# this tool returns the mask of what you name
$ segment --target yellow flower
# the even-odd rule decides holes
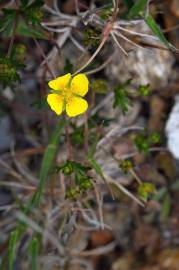
[[[76,75],[73,79],[70,73],[66,74],[67,75],[62,76],[50,81],[49,82],[48,84],[51,89],[53,89],[51,94],[48,94],[47,99],[47,101],[52,110],[58,115],[60,115],[64,109],[69,117],[74,117],[85,112],[88,108],[88,104],[86,100],[81,97],[84,97],[88,91],[88,88],[89,82],[85,74],[80,74]]]

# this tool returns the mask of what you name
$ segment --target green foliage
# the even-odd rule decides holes
[[[15,45],[13,48],[12,53],[12,57],[11,55],[12,59],[13,59],[18,62],[22,64],[24,62],[26,55],[26,46],[23,44],[17,44],[19,45]]]
[[[143,183],[139,185],[138,190],[138,195],[143,201],[147,202],[147,201],[151,195],[156,194],[156,189],[154,185],[155,184],[149,183]]]
[[[145,8],[147,4],[148,0],[136,0],[134,4],[131,8],[129,12],[129,13],[128,17],[131,18],[143,17],[144,16]]]
[[[8,256],[9,266],[8,266],[9,268],[7,269],[12,270],[14,269],[14,267],[15,251],[18,239],[18,230],[15,230],[11,232],[10,235],[9,239],[8,252]]]
[[[35,1],[31,4],[30,5],[26,4],[22,4],[21,8],[20,9],[20,10],[23,15],[23,16],[27,22],[34,24],[32,25],[39,24],[41,22],[44,16],[43,11],[42,12],[41,8],[43,4],[43,1],[37,1],[37,0]]]
[[[37,259],[39,252],[40,249],[39,244],[39,239],[37,237],[33,237],[31,240],[31,241],[29,245],[29,251],[31,258],[31,269],[34,270],[38,270],[39,268],[38,269]]]
[[[161,216],[162,220],[163,220],[165,221],[169,216],[171,210],[171,206],[172,202],[171,197],[169,193],[166,193],[163,199],[161,211]]]
[[[31,5],[27,5],[26,1],[21,1],[22,4],[18,10],[16,9],[3,9],[3,14],[0,23],[0,33],[1,33],[3,37],[10,37],[15,34],[18,34],[22,36],[29,37],[41,38],[42,39],[46,38],[42,29],[40,25],[40,23],[43,17],[43,14],[41,10],[41,5],[44,3],[41,1],[34,1]],[[15,30],[14,28],[15,25]]]
[[[71,135],[71,139],[73,144],[76,145],[83,145],[84,143],[84,129],[83,127],[79,127],[73,126],[73,133]]]
[[[33,26],[35,25],[29,25],[31,26],[27,25],[27,23],[22,19],[21,18],[18,22],[16,30],[16,34],[18,34],[25,37],[31,37],[41,39],[46,39],[46,37],[43,30],[42,30],[41,26],[37,25]]]
[[[73,186],[68,188],[65,194],[65,198],[68,199],[76,200],[79,199],[80,195],[82,195],[89,190],[92,189],[93,185],[92,183],[92,179],[88,178],[85,178],[83,179],[79,182],[77,186]]]
[[[80,195],[80,191],[78,186],[76,186],[68,188],[65,194],[65,198],[68,199],[74,200],[78,199],[78,198]]]
[[[146,85],[140,85],[137,90],[137,91],[139,94],[140,95],[144,97],[148,97],[150,94],[150,85],[148,84]]]
[[[40,180],[39,184],[38,189],[33,198],[32,203],[34,206],[39,205],[41,198],[49,172],[52,166],[55,155],[58,148],[58,145],[61,134],[65,124],[65,120],[61,120],[57,125],[55,130],[53,134],[52,135],[50,142],[45,151],[40,171],[40,177],[39,175]]]
[[[104,7],[100,13],[100,18],[104,20],[108,20],[112,15],[112,11],[111,7],[106,7],[105,9]]]
[[[57,172],[62,171],[62,173],[66,176],[71,175],[73,172],[74,171],[73,166],[73,164],[74,166],[73,161],[68,160],[61,165],[56,166],[56,170]]]
[[[19,65],[16,61],[11,59],[12,58],[6,57],[0,57],[0,81],[4,86],[9,85],[10,85],[18,80],[20,80],[20,78],[17,72],[17,67],[18,69]]]
[[[125,174],[129,172],[129,170],[133,168],[133,166],[132,161],[131,161],[127,159],[126,160],[122,160],[119,165],[119,166],[123,173],[125,173]]]
[[[57,172],[62,171],[62,172],[65,176],[74,175],[75,184],[77,185],[68,188],[66,192],[65,197],[69,199],[75,200],[82,194],[88,190],[92,188],[92,179],[88,176],[88,172],[91,168],[82,164],[81,163],[69,160],[67,160],[67,161],[60,165],[56,166],[56,170]]]
[[[13,26],[16,15],[16,10],[14,9],[4,9],[2,10],[4,15],[5,16],[2,16],[0,23],[0,32],[3,37],[8,37],[12,35],[13,33]]]
[[[128,111],[129,107],[131,104],[128,93],[127,88],[130,84],[131,83],[131,79],[129,80],[128,80],[122,84],[118,85],[114,90],[114,101],[113,106],[114,108],[118,106],[119,107],[120,107],[123,113],[126,113]]]
[[[87,46],[91,46],[95,48],[99,46],[99,45],[100,40],[101,32],[96,29],[90,28],[86,28],[84,31],[84,45]]]
[[[159,133],[154,131],[155,132],[152,132],[149,136],[149,142],[152,144],[156,144],[160,143],[161,139],[161,137]]]
[[[99,94],[103,94],[107,93],[109,89],[108,90],[108,85],[106,80],[100,79],[96,79],[98,80],[94,80],[91,85],[91,87],[92,91],[93,91]]]
[[[135,138],[134,141],[135,144],[139,151],[140,152],[146,154],[148,154],[149,151],[151,146],[153,145],[151,144],[156,144],[160,142],[160,137],[159,133],[155,132],[151,132],[148,136],[146,133],[146,131],[141,131],[143,132],[138,133]]]
[[[159,39],[167,48],[172,50],[175,51],[176,51],[176,49],[173,45],[169,43],[162,32],[159,27],[154,20],[149,14],[145,19],[145,20],[147,24],[153,32]]]
[[[87,173],[90,168],[89,166],[82,165],[81,163],[69,160],[68,160],[61,165],[56,167],[57,172],[60,171],[62,171],[63,174],[67,176],[72,174],[72,172],[75,176],[75,182],[78,184],[82,182],[83,180],[87,178]]]

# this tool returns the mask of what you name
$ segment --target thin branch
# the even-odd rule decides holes
[[[84,73],[87,75],[90,75],[98,72],[105,68],[113,59],[115,54],[114,52],[112,55],[110,55],[108,59],[102,64],[98,67],[92,70],[90,70]]]
[[[79,69],[73,74],[73,76],[77,74],[87,67],[95,58],[100,51],[103,47],[107,39],[106,35],[102,40],[98,48],[97,49],[88,61]]]
[[[111,33],[110,33],[115,42],[121,51],[127,56],[128,56],[128,54],[123,48],[118,41],[116,37],[112,31]]]
[[[141,49],[143,49],[143,47],[134,42],[123,35],[119,32],[115,31],[113,31],[114,34],[120,37],[124,40],[132,45],[133,45]]]
[[[36,38],[33,37],[33,39],[36,45],[39,49],[40,52],[44,59],[46,65],[48,69],[48,70],[53,78],[56,78],[56,76],[49,64],[47,58],[42,49],[39,43],[36,39]]]
[[[145,207],[145,205],[135,196],[128,190],[122,185],[120,183],[115,180],[114,180],[109,176],[105,174],[106,182],[107,180],[108,184],[112,184],[116,186],[125,194],[130,198],[143,207]]]

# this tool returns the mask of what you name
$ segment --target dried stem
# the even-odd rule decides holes
[[[44,59],[46,65],[48,69],[48,70],[53,78],[56,78],[56,76],[52,69],[51,68],[48,62],[47,58],[44,53],[39,43],[36,38],[33,37],[33,39],[36,45],[39,49],[40,52]]]
[[[79,69],[73,74],[73,76],[77,74],[87,67],[94,59],[103,47],[107,39],[107,36],[105,36],[102,40],[99,46],[95,52],[87,62]]]

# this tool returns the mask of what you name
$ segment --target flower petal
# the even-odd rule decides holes
[[[87,76],[83,74],[79,74],[77,75],[72,79],[71,84],[71,90],[73,93],[83,97],[88,92],[88,88],[89,82],[87,77],[85,77]]]
[[[53,89],[54,90],[63,90],[69,82],[71,78],[71,74],[69,73],[63,76],[57,77],[56,79],[49,81],[49,84],[48,82],[49,87]]]
[[[88,106],[88,105],[87,101],[82,98],[78,97],[74,97],[76,96],[73,97],[67,102],[66,107],[66,112],[69,117],[74,117],[85,112],[87,110]]]
[[[59,115],[62,113],[64,101],[63,96],[62,96],[58,94],[49,94],[47,97],[47,101],[52,110],[55,111],[56,114]]]

